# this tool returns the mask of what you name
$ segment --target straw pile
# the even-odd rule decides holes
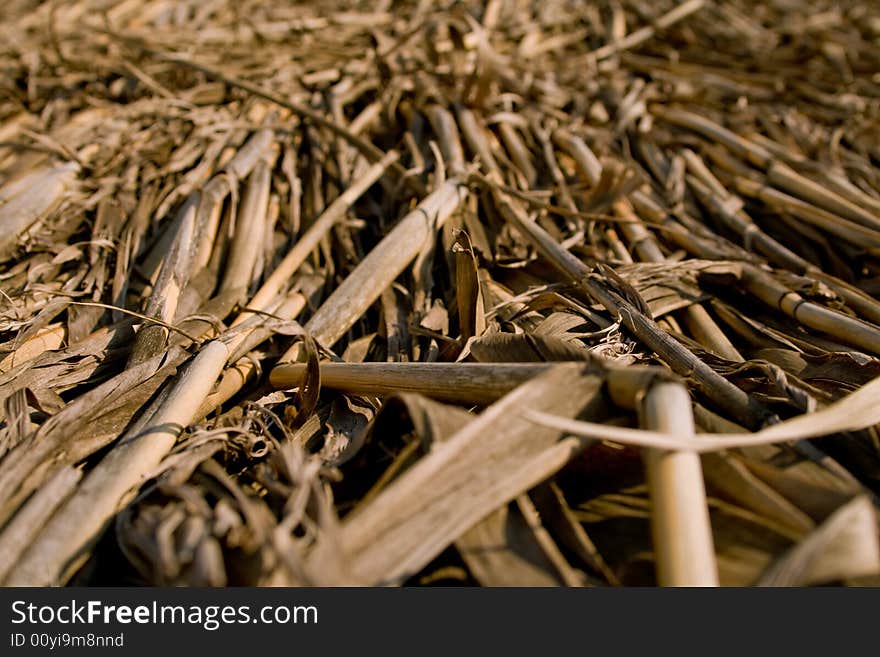
[[[6,0],[0,32],[0,578],[3,584],[376,585],[789,585],[878,583],[880,564],[875,494],[880,488],[880,73],[880,12],[873,3],[853,0],[512,1],[275,3],[252,0]]]

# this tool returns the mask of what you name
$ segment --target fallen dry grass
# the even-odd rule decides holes
[[[0,583],[195,585],[789,585],[878,583],[880,574],[876,496],[880,489],[877,392],[880,364],[880,11],[869,2],[814,0],[561,1],[271,3],[257,1],[7,0],[0,35]]]

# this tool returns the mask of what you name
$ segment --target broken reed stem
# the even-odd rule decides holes
[[[239,182],[248,176],[260,162],[274,159],[273,152],[274,131],[267,129],[261,129],[254,133],[225,166],[204,185],[200,193],[196,224],[195,243],[190,245],[193,270],[196,272],[209,264],[219,223],[221,211],[225,200],[239,186]]]
[[[661,108],[655,110],[656,116],[662,120],[677,126],[686,128],[703,136],[713,142],[721,144],[739,157],[763,169],[767,167],[773,159],[773,155],[765,148],[752,142],[706,118],[685,110]]]
[[[6,584],[10,586],[48,586],[62,583],[86,554],[90,545],[105,527],[127,496],[140,487],[171,449],[183,429],[192,422],[199,407],[212,389],[228,358],[227,347],[216,340],[204,346],[176,383],[169,395],[142,432],[116,445],[90,472],[73,495],[46,524],[16,565]]]
[[[811,264],[763,231],[742,209],[743,204],[740,198],[729,193],[714,177],[706,179],[696,174],[685,177],[695,195],[711,214],[740,236],[744,249],[762,254],[771,262],[799,273],[803,273],[813,268]],[[686,151],[685,157],[688,167],[697,166],[688,156]],[[720,189],[716,189],[707,179],[717,183]],[[705,174],[712,176],[706,167]],[[699,165],[705,166],[700,159]]]
[[[745,362],[745,359],[731,342],[703,305],[696,304],[684,308],[682,317],[686,327],[697,341],[715,353],[733,362]]]
[[[511,159],[522,175],[527,189],[534,188],[538,176],[537,172],[531,160],[529,150],[513,126],[507,122],[501,122],[498,126],[499,135]]]
[[[432,237],[467,196],[467,188],[457,179],[451,179],[442,184],[399,222],[370,252],[334,291],[318,309],[305,326],[305,330],[318,342],[327,348],[331,348],[355,323],[416,257],[428,239]],[[298,359],[301,344],[297,343],[281,357],[281,362],[292,362]]]
[[[875,231],[880,231],[880,218],[837,193],[803,176],[787,165],[774,157],[773,153],[765,147],[738,135],[708,119],[680,109],[661,109],[656,112],[658,117],[668,122],[691,130],[711,140],[722,144],[738,156],[766,171],[767,182],[788,192],[812,204],[814,209],[821,209],[832,215]]]
[[[824,272],[814,265],[792,251],[762,230],[742,209],[743,203],[739,197],[729,192],[714,176],[702,160],[693,152],[686,149],[683,152],[688,168],[693,175],[688,177],[689,185],[699,200],[711,213],[741,237],[744,248],[765,256],[770,262],[799,274],[803,274],[826,284],[838,294],[863,318],[880,326],[880,304],[875,300],[854,286]],[[809,211],[813,216],[820,211],[810,206]]]
[[[425,110],[433,131],[437,136],[438,142],[444,165],[449,173],[454,176],[464,173],[465,159],[457,124],[451,112],[444,107],[433,103]]]
[[[648,449],[643,452],[652,504],[652,530],[658,585],[663,586],[718,586],[718,575],[700,458],[696,452]],[[648,429],[683,436],[693,436],[695,432],[690,399],[686,389],[681,383],[657,382],[647,392],[642,409],[644,426]]]
[[[93,417],[102,404],[115,403],[118,394],[125,394],[133,388],[136,382],[146,381],[163,369],[173,367],[182,362],[186,356],[180,347],[173,347],[162,355],[123,371],[82,395],[52,416],[27,438],[12,449],[3,457],[3,466],[0,470],[0,523],[5,522],[9,517],[39,485],[31,475],[44,462],[61,454],[71,435],[82,431],[87,427],[82,417]]]
[[[460,105],[456,107],[459,128],[469,148],[479,159],[481,164],[488,172],[488,177],[492,180],[499,183],[503,181],[501,170],[495,159],[488,139],[486,130],[472,110]]]
[[[194,272],[205,267],[214,242],[220,210],[225,199],[232,191],[232,183],[248,175],[271,147],[273,133],[269,130],[259,130],[238,151],[223,170],[217,174],[199,191],[194,191],[183,204],[179,222],[171,247],[163,261],[155,284],[146,305],[145,314],[172,324],[182,294]],[[129,366],[135,365],[161,352],[165,345],[168,332],[163,326],[150,325],[143,327],[138,331],[128,362]]]
[[[811,277],[826,284],[836,292],[859,316],[875,325],[880,326],[880,302],[856,287],[820,270],[816,267],[811,267],[806,273]]]
[[[240,290],[244,293],[250,284],[259,252],[265,243],[273,158],[265,157],[259,161],[250,175],[235,222],[235,231],[229,247],[224,275],[220,288],[220,292]]]
[[[593,152],[581,138],[561,128],[552,133],[552,140],[574,160],[577,167],[592,187],[596,186],[601,178],[602,172],[602,164]]]
[[[252,358],[246,357],[249,352],[273,334],[271,329],[261,324],[235,336],[227,345],[229,355],[227,362],[232,364],[224,370],[215,388],[205,399],[196,413],[194,421],[199,423],[212,411],[220,407],[240,391],[244,386],[258,371],[258,363]],[[292,292],[273,310],[272,317],[282,320],[293,321],[306,306],[306,298],[301,292]]]
[[[174,238],[161,265],[156,281],[144,308],[144,314],[168,324],[172,323],[182,291],[188,281],[190,262],[190,248],[194,235],[198,202],[194,196],[186,200],[178,212],[177,227]],[[169,331],[161,325],[143,325],[137,332],[128,360],[128,367],[135,366],[157,355],[164,348]]]
[[[350,363],[321,362],[320,367],[320,379],[322,387],[355,394],[384,396],[398,392],[414,392],[443,401],[468,404],[486,404],[494,402],[518,386],[550,368],[550,363]],[[303,362],[276,366],[271,373],[270,382],[273,387],[283,389],[297,387],[302,383],[307,367]]]

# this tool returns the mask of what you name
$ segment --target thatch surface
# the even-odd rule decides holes
[[[0,584],[176,584],[788,585],[877,583],[880,569],[875,493],[880,492],[880,438],[876,405],[880,349],[880,9],[865,1],[788,0],[401,2],[276,3],[259,1],[8,0],[0,13]]]

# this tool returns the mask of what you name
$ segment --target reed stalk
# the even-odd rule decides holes
[[[414,392],[443,401],[468,404],[487,404],[495,401],[525,382],[551,368],[551,363],[347,363],[326,362],[320,364],[321,387],[348,393],[383,396],[400,392]],[[276,366],[270,374],[270,382],[275,388],[286,389],[300,386],[305,375],[307,365],[303,363],[291,363]]]
[[[700,458],[696,452],[649,449],[644,452],[648,483],[652,504],[652,530],[658,584],[662,586],[718,586],[718,576]],[[694,425],[690,399],[685,387],[678,383],[662,382],[653,384],[645,396],[641,419],[646,428],[685,437],[694,435]]]

